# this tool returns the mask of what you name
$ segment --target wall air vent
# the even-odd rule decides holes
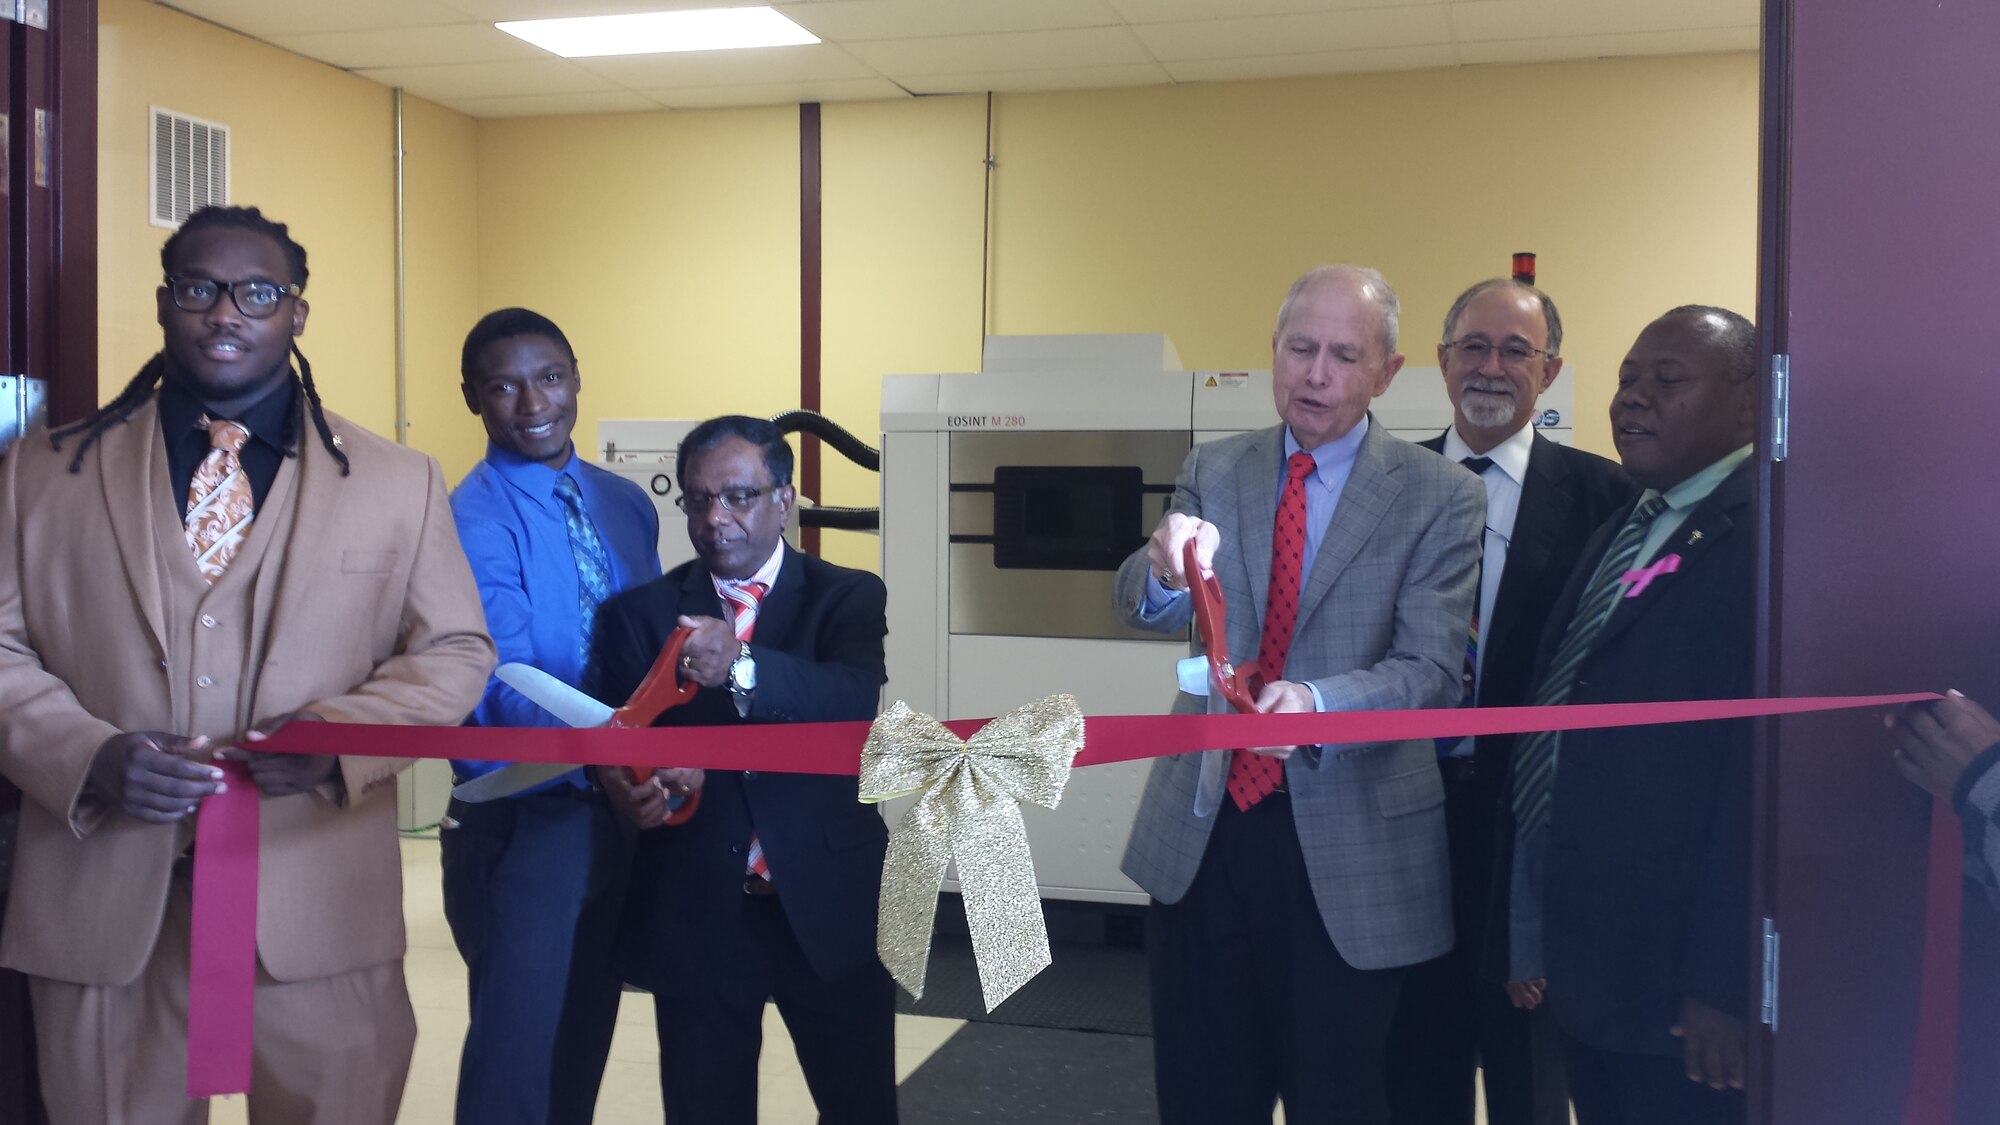
[[[229,127],[152,106],[149,175],[150,222],[157,227],[177,228],[192,212],[210,204],[229,203]]]

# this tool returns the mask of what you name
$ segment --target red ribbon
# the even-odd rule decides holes
[[[213,764],[223,771],[226,791],[203,800],[196,826],[190,952],[187,1091],[190,1098],[249,1091],[252,1072],[257,922],[259,795],[243,761],[216,759]]]
[[[1933,692],[1890,695],[1315,713],[1087,717],[1085,743],[1074,764],[1084,766],[1243,746],[1368,743],[1734,719],[1895,705],[1941,698]],[[689,767],[835,775],[856,775],[869,721],[625,729],[578,729],[378,726],[321,722],[289,724],[253,749],[284,753],[544,762],[649,768],[664,762]],[[248,777],[231,773],[229,793],[203,801],[197,835],[189,1032],[189,1096],[248,1091],[255,965],[256,798]],[[987,719],[945,721],[960,738],[970,737]]]

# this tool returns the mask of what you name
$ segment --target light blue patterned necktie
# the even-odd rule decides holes
[[[587,664],[597,608],[612,593],[610,561],[596,530],[584,509],[580,489],[573,477],[566,473],[558,476],[555,485],[555,493],[564,505],[565,521],[578,579],[579,651],[581,659]]]

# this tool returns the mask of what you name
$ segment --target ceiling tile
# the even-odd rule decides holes
[[[1122,20],[1101,0],[827,0],[775,4],[779,11],[821,37],[837,41],[892,39],[1118,25]]]
[[[808,102],[844,102],[906,99],[909,94],[887,78],[873,78],[787,83],[764,83],[734,86],[705,86],[651,92],[649,96],[670,108],[692,108],[781,105]]]
[[[166,6],[256,38],[337,31],[360,31],[464,23],[464,14],[435,0],[341,0],[337,3],[322,3],[311,0],[175,0]]]
[[[468,16],[490,22],[628,14],[644,12],[738,6],[753,0],[438,0]]]
[[[1172,22],[1263,15],[1297,14],[1396,6],[1433,4],[1438,0],[1105,0],[1126,22],[1136,25],[1145,23]]]
[[[925,95],[1044,92],[1170,84],[1168,73],[1159,64],[1145,64],[1021,71],[970,72],[938,75],[897,76],[898,83],[914,94]]]
[[[615,84],[629,89],[649,90],[698,86],[819,81],[877,77],[876,73],[841,48],[830,44],[807,45],[714,51],[600,57],[577,61],[579,65]]]
[[[1169,61],[1205,58],[1238,58],[1451,43],[1451,28],[1442,3],[1423,6],[1156,24],[1133,27],[1133,32],[1158,60]]]
[[[1518,40],[1702,28],[1756,26],[1761,20],[1759,0],[1674,0],[1670,3],[1636,3],[1623,0],[1458,0],[1451,5],[1452,24],[1458,41]]]
[[[1748,27],[1655,32],[1463,43],[1457,49],[1463,64],[1502,63],[1520,63],[1642,55],[1699,54],[1757,50],[1759,46],[1759,27]]]
[[[1152,61],[1126,28],[1117,27],[853,42],[844,45],[858,58],[887,75],[992,72],[1086,68],[1139,64]]]
[[[630,91],[610,91],[566,94],[542,94],[500,97],[440,99],[441,104],[477,118],[587,114],[635,111],[659,111],[663,108],[658,103]]]
[[[449,103],[452,99],[499,97],[535,94],[560,94],[615,90],[616,85],[579,67],[569,60],[546,58],[533,60],[363,69],[355,72],[388,86],[402,86],[412,93],[432,100]]]
[[[549,53],[483,23],[464,23],[452,26],[272,36],[270,43],[340,68],[395,67],[548,58]]]
[[[1212,82],[1451,67],[1459,60],[1450,44],[1429,45],[1274,56],[1186,60],[1165,63],[1166,69],[1176,82]]]

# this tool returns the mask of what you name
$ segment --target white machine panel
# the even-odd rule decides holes
[[[1041,638],[993,636],[955,636],[950,639],[949,676],[953,717],[987,717],[1061,691],[1074,695],[1086,715],[1163,714],[1174,698],[1174,664],[1190,651],[1185,643],[1072,639],[1054,645]],[[1144,903],[1147,896],[1118,871],[1143,782],[1152,765],[1142,761],[1090,767],[1072,772],[1060,805],[1053,810],[1023,805],[1039,882],[1046,896],[1066,899]]]
[[[1107,373],[1067,368],[1053,371],[1017,373],[995,378],[942,375],[895,375],[884,377],[884,431],[1186,429],[1189,409],[1186,372],[1139,374]]]
[[[674,476],[674,461],[680,443],[699,422],[692,420],[620,420],[600,420],[596,452],[599,467],[632,481],[648,493],[658,513],[660,529],[658,547],[663,572],[695,558],[682,515],[674,502],[679,486]]]

